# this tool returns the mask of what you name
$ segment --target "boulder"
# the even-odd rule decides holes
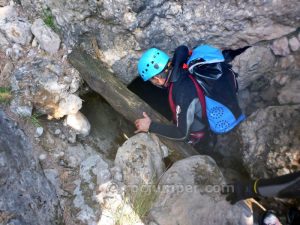
[[[256,80],[260,77],[270,74],[275,62],[275,58],[268,47],[260,46],[254,46],[249,48],[243,53],[235,58],[233,62],[232,61],[233,66],[233,70],[237,72],[239,75],[238,79],[240,91],[244,89],[251,84],[252,81]]]
[[[6,5],[8,6],[0,7],[0,25],[4,26],[3,25],[8,21],[11,21],[17,18],[17,12],[14,6],[12,5]]]
[[[69,64],[65,64],[60,61],[49,56],[39,57],[41,56],[31,58],[27,58],[23,63],[18,64],[11,77],[11,84],[14,95],[15,103],[16,103],[14,108],[18,108],[18,104],[23,105],[30,105],[38,109],[40,113],[49,115],[56,118],[60,118],[66,115],[72,114],[76,114],[82,106],[82,100],[76,95],[74,94],[75,88],[80,86],[75,84],[80,82],[80,78],[78,73],[75,69],[71,70]]]
[[[8,5],[10,3],[6,0],[0,0],[0,7],[2,7]]]
[[[296,51],[300,48],[300,44],[299,40],[295,37],[291,37],[293,38],[289,39],[289,44],[290,48],[292,51]]]
[[[280,56],[288,56],[290,53],[289,45],[289,41],[288,41],[287,37],[282,37],[284,38],[281,38],[277,40],[275,40],[271,46],[271,48],[274,54]]]
[[[60,46],[60,43],[61,41],[59,37],[51,28],[46,25],[42,19],[38,19],[36,20],[35,20],[31,27],[31,30],[41,47],[41,48],[50,53],[52,53],[52,54],[57,52]]]
[[[300,128],[300,105],[287,106],[270,106],[266,108],[258,110],[248,117],[246,121],[239,126],[239,131],[241,136],[242,146],[241,151],[243,163],[252,178],[267,178],[290,173],[299,170],[300,166],[299,162],[300,158]]]
[[[79,111],[77,113],[73,114],[69,114],[66,119],[66,125],[70,126],[71,127],[79,134],[84,137],[90,134],[91,126],[89,122],[85,116]]]
[[[176,162],[165,173],[161,178],[159,184],[159,194],[155,203],[150,212],[150,219],[161,225],[198,225],[199,223],[208,225],[235,224],[245,225],[248,224],[253,224],[253,218],[251,210],[243,202],[233,205],[227,202],[220,192],[224,186],[224,177],[213,159],[208,156],[194,156]]]
[[[10,22],[5,23],[0,29],[4,32],[8,40],[9,40],[12,42],[23,45],[28,45],[32,39],[32,34],[30,30],[31,24],[25,20],[20,20],[22,19],[18,20],[17,20]]]
[[[157,180],[161,176],[165,169],[165,166],[163,160],[163,154],[162,145],[157,137],[147,134],[141,133],[132,137],[125,142],[118,150],[115,160],[115,165],[121,168],[123,172],[124,183],[128,185],[151,184]]]
[[[70,94],[64,98],[61,99],[55,112],[55,115],[53,115],[57,118],[60,118],[64,116],[64,115],[68,115],[72,114],[74,115],[80,110],[82,106],[82,102],[81,98],[74,94]],[[77,114],[77,116],[70,117],[70,119],[77,117],[76,119],[79,121],[83,122],[84,117],[79,114]],[[85,131],[82,130],[83,133],[85,133],[90,129],[85,129]],[[88,124],[85,122],[84,122],[86,126],[84,127],[88,128]],[[75,125],[72,126],[78,129],[81,127],[75,127]],[[82,126],[83,124],[79,125]]]
[[[279,103],[283,105],[286,104],[300,104],[300,80],[292,80],[291,82],[286,84],[279,92],[278,99]]]

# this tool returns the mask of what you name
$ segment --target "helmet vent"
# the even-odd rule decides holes
[[[159,65],[156,63],[154,66],[155,69],[159,69]]]

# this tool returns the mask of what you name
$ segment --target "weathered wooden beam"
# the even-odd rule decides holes
[[[101,95],[111,106],[128,120],[134,123],[135,120],[142,117],[142,112],[146,112],[153,121],[169,124],[170,122],[154,110],[146,103],[131,91],[109,71],[101,61],[94,59],[84,51],[75,48],[68,57],[69,62],[78,70],[82,77],[90,87],[93,90]],[[160,139],[172,152],[170,156],[173,161],[193,155],[198,154],[192,147],[182,142],[173,141],[159,136]]]

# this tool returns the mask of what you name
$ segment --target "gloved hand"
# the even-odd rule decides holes
[[[252,180],[248,182],[242,182],[238,181],[232,184],[230,184],[229,183],[228,188],[224,188],[222,191],[222,194],[226,194],[227,195],[226,200],[230,202],[232,204],[234,204],[239,201],[242,200],[254,197],[257,197],[258,195],[259,194],[255,193],[254,188],[255,181],[252,181]]]

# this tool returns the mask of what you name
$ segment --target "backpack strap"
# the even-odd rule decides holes
[[[202,109],[202,118],[205,119],[206,119],[206,105],[204,92],[200,86],[197,82],[195,78],[190,74],[189,73],[189,77],[193,82],[195,86],[197,93]]]
[[[170,108],[172,113],[173,119],[173,120],[176,124],[176,106],[173,99],[173,83],[171,82],[169,86],[169,90],[168,99]]]
[[[202,110],[202,119],[205,120],[206,120],[207,116],[206,115],[206,106],[204,93],[202,89],[195,79],[192,75],[189,75],[189,77],[193,82],[194,83],[201,106]],[[173,117],[173,121],[176,122],[176,106],[173,99],[173,83],[170,83],[169,89],[169,93],[168,97],[170,108],[172,112]]]

